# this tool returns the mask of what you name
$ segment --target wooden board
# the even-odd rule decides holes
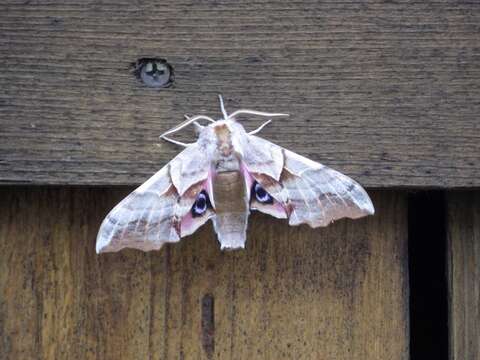
[[[259,358],[282,359],[408,359],[408,292],[406,200],[402,193],[376,192],[372,195],[378,215],[357,221],[343,220],[323,229],[313,230],[307,227],[288,227],[285,222],[258,214],[251,217],[246,251],[221,252],[210,225],[179,243],[148,254],[130,250],[97,256],[94,251],[96,231],[104,215],[126,192],[125,190],[77,189],[1,188],[0,216],[0,358],[23,359],[41,358],[58,359],[250,359]]]
[[[473,1],[371,1],[350,2],[299,0],[294,2],[257,0],[229,2],[223,1],[144,1],[86,2],[54,0],[48,2],[9,0],[0,5],[0,183],[60,184],[137,184],[143,182],[179,151],[174,146],[163,143],[157,148],[158,135],[183,120],[183,113],[220,116],[216,95],[222,93],[230,110],[242,107],[291,113],[291,118],[276,121],[262,133],[267,139],[343,171],[369,187],[457,187],[480,186],[480,131],[478,119],[480,108],[480,3]],[[141,57],[163,57],[174,67],[175,83],[165,91],[145,87],[132,75],[130,65]],[[258,126],[263,119],[242,119],[248,129]]]
[[[448,246],[447,253],[448,265],[449,299],[450,360],[465,359],[480,359],[480,353],[480,192],[465,192],[451,193],[448,197]]]

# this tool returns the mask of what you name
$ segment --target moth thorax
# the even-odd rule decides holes
[[[228,127],[224,124],[215,127],[216,143],[216,148],[217,167],[218,171],[229,171],[238,170],[239,168],[238,160],[236,159],[235,154],[234,148],[232,142],[231,132]]]
[[[219,172],[215,177],[213,189],[216,215],[213,221],[222,248],[232,249],[244,247],[246,236],[247,221],[249,212],[246,190],[244,180],[242,174],[238,171]]]
[[[240,168],[240,163],[237,157],[236,157],[233,153],[228,156],[220,156],[216,163],[216,172],[218,173],[233,172],[239,172]]]

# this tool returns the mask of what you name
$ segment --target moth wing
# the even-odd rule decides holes
[[[282,168],[277,177],[275,173],[265,174],[259,171],[261,167],[254,163],[250,163],[248,156],[244,158],[245,166],[250,176],[260,184],[275,200],[272,205],[260,204],[252,198],[252,208],[280,218],[288,216],[290,225],[297,225],[305,223],[313,227],[325,226],[338,219],[346,217],[354,219],[373,214],[374,207],[366,191],[355,181],[341,173],[293,152],[282,148],[268,141],[255,136],[249,135],[249,142],[253,148],[264,148],[264,158],[259,161],[265,163],[275,162],[276,166],[271,164],[270,168]],[[278,160],[278,153],[282,154],[281,160]],[[272,158],[270,154],[275,154],[276,158]]]
[[[145,251],[160,249],[164,243],[179,241],[181,237],[192,233],[212,216],[212,210],[207,211],[203,216],[192,218],[190,211],[198,194],[204,189],[210,192],[211,184],[209,158],[198,144],[194,144],[189,146],[143,184],[130,194],[111,210],[102,223],[97,238],[96,249],[97,253],[118,251],[124,248],[134,248]]]

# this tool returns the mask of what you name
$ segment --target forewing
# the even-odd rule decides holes
[[[367,193],[358,183],[346,176],[336,171],[276,145],[261,138],[262,143],[268,143],[270,147],[277,147],[283,154],[283,164],[281,174],[277,179],[258,171],[249,171],[253,167],[246,161],[245,166],[251,177],[264,187],[276,201],[270,206],[262,205],[254,208],[277,217],[282,217],[282,212],[278,205],[282,206],[285,216],[288,216],[290,225],[295,225],[306,223],[313,227],[325,226],[335,220],[346,217],[354,219],[374,213],[374,207]],[[258,138],[250,135],[250,142],[255,143]]]
[[[118,251],[124,248],[134,248],[146,251],[160,249],[164,243],[179,241],[181,237],[192,233],[212,216],[212,210],[207,211],[203,216],[192,218],[190,210],[198,195],[203,189],[207,190],[211,188],[209,172],[210,167],[209,159],[195,143],[187,148],[148,180],[125,198],[107,215],[102,224],[98,233],[96,247],[97,253]],[[184,165],[186,161],[196,163],[195,167],[186,173],[188,167]]]
[[[249,173],[260,173],[270,177],[278,181],[284,165],[284,157],[282,153],[283,149],[280,147],[268,141],[256,136],[245,134],[245,135],[233,140],[236,145],[236,150],[242,155],[243,163],[247,166]]]
[[[292,225],[306,223],[313,227],[325,226],[335,220],[346,217],[354,219],[373,214],[374,207],[366,191],[355,181],[339,172],[287,150],[284,150],[285,164],[280,180],[282,187],[282,197],[287,200],[287,210],[290,214],[288,222]]]

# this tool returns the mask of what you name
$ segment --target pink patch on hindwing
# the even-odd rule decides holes
[[[260,174],[256,174],[252,175],[244,163],[242,163],[241,168],[242,173],[244,177],[247,190],[247,194],[250,201],[250,208],[253,210],[257,210],[275,217],[278,218],[287,218],[287,212],[282,204],[276,199],[274,195],[269,192],[270,196],[274,199],[272,204],[263,204],[259,202],[255,199],[255,196],[251,194],[251,190],[254,183],[256,181],[266,189],[267,193],[269,189],[263,185],[272,182],[276,183],[275,187],[280,187],[280,184],[279,184],[272,179],[266,183],[260,179],[269,177],[265,175]]]
[[[194,217],[190,209],[182,218],[180,228],[181,237],[189,235],[196,231],[202,225],[210,218],[215,214],[214,210],[209,207],[202,216],[198,216]],[[206,192],[208,196],[213,208],[215,207],[214,202],[213,195],[212,180],[214,175],[213,170],[210,170],[207,179],[202,183],[200,188],[195,191],[195,203],[196,198],[202,191]]]

